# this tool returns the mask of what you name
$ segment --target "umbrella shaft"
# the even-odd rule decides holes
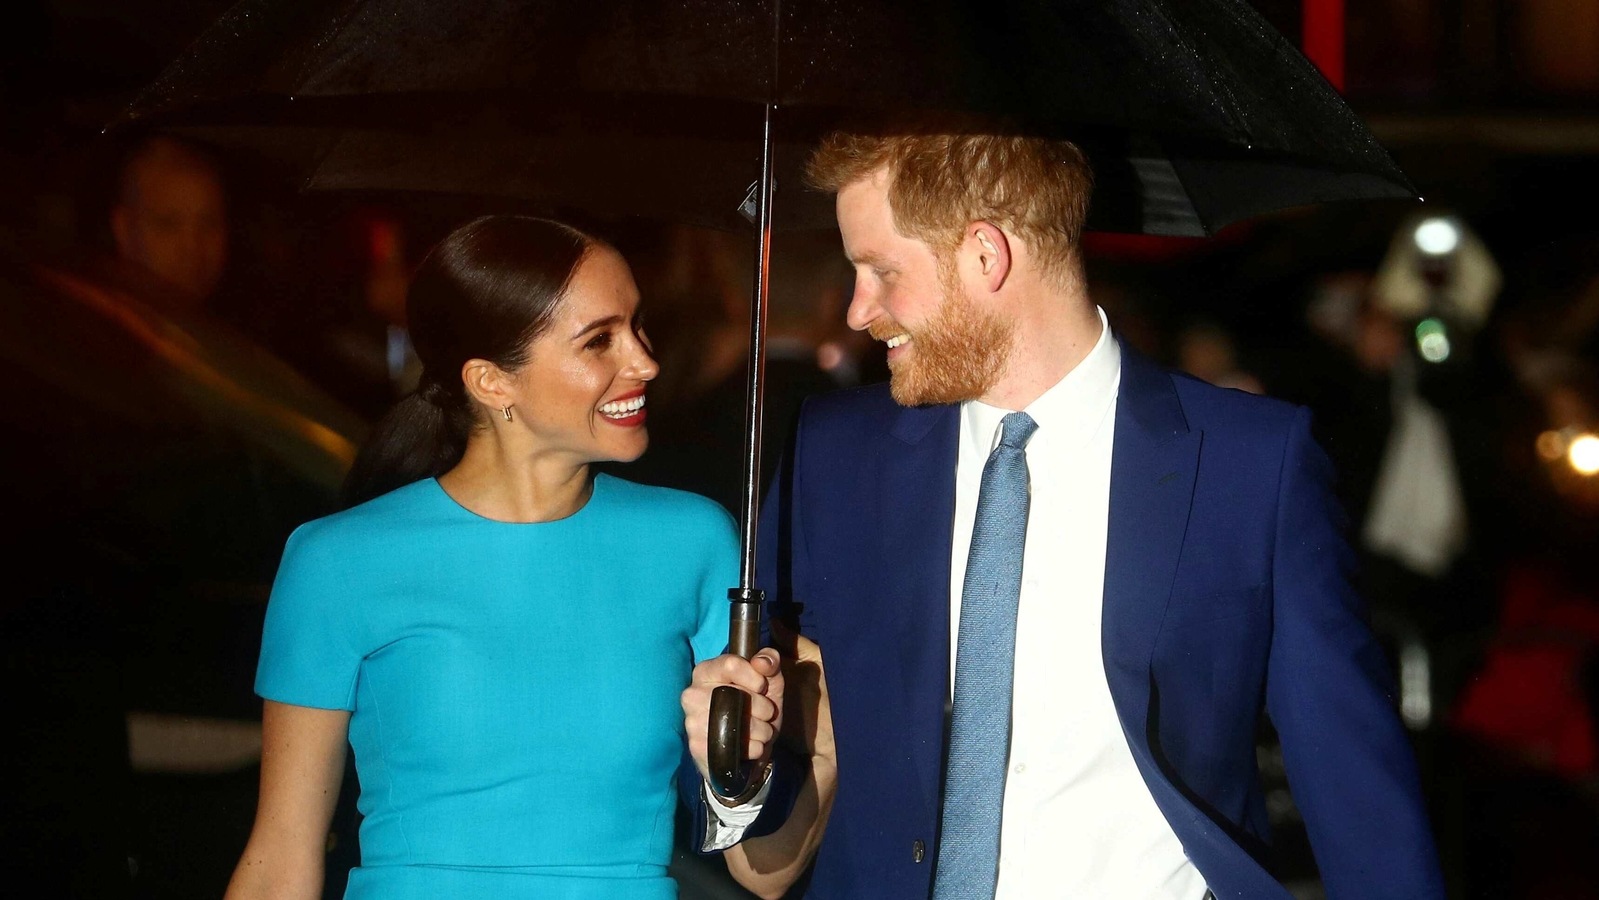
[[[769,279],[774,185],[772,128],[773,106],[769,102],[766,106],[762,150],[761,178],[758,195],[758,239],[756,248],[754,296],[751,316],[746,401],[746,426],[741,515],[741,562],[739,587],[748,590],[754,587],[756,529],[758,517],[758,502],[765,379],[765,337],[769,290]]]

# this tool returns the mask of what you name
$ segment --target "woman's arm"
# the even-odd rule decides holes
[[[763,837],[746,839],[723,853],[730,873],[744,888],[768,900],[780,899],[806,869],[819,846],[836,793],[837,761],[829,702],[820,646],[800,635],[786,634],[779,624],[774,624],[774,633],[781,644],[792,638],[795,646],[784,650],[785,710],[783,716],[782,739],[792,742],[797,753],[811,765],[787,821],[775,832]]]
[[[350,712],[339,710],[325,710],[266,701],[264,706],[261,784],[256,818],[246,848],[228,886],[227,900],[320,898],[323,883],[327,837],[343,774]]]

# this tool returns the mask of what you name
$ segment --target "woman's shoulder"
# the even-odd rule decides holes
[[[684,490],[638,483],[607,474],[602,474],[597,477],[603,482],[605,491],[619,511],[648,519],[658,526],[714,533],[718,535],[736,533],[736,524],[726,509],[710,498]]]
[[[351,546],[391,539],[436,514],[438,489],[433,479],[425,479],[401,487],[352,507],[307,522],[296,529],[290,540],[290,546],[314,546],[331,549],[347,549]]]

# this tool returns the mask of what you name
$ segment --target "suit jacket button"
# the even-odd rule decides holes
[[[913,841],[912,852],[912,858],[914,863],[922,863],[925,857],[925,846],[922,840],[918,839]]]

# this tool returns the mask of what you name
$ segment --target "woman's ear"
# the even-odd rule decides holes
[[[518,399],[511,379],[507,373],[497,365],[487,360],[472,358],[463,363],[461,377],[466,394],[477,403],[496,411],[515,406]]]

